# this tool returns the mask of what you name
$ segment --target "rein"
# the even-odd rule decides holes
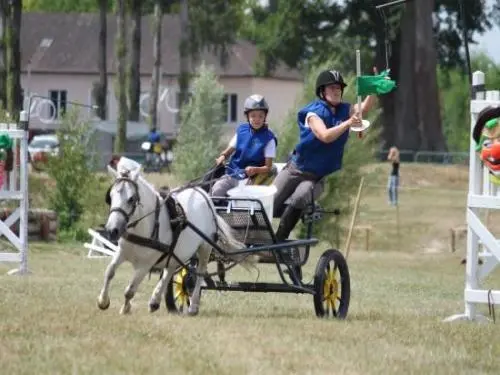
[[[194,188],[209,185],[218,180],[218,178],[213,178],[209,180],[205,181],[199,181],[209,174],[209,173],[214,174],[214,168],[204,175],[191,180],[177,188],[170,190],[166,197],[160,200],[159,204],[161,205],[165,203],[169,198],[173,192],[177,192],[177,193],[190,188]],[[127,228],[134,228],[140,221],[154,213],[155,213],[156,209],[147,213],[135,220],[127,224]]]
[[[172,193],[178,193],[186,189],[200,187],[208,185],[211,185],[220,178],[212,178],[208,180],[204,181],[200,181],[205,177],[209,175],[213,175],[217,166],[215,166],[202,176],[195,178],[180,186],[176,188],[171,190],[169,188],[169,193],[160,201],[160,205],[163,204],[168,200]],[[152,210],[139,218],[128,224],[126,228],[134,228],[137,224],[139,222],[143,219],[155,212],[155,210]]]

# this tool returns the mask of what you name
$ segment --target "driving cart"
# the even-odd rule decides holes
[[[332,317],[342,319],[346,317],[348,311],[350,298],[350,279],[348,266],[342,253],[335,249],[329,249],[323,252],[317,263],[312,282],[308,283],[303,280],[302,267],[308,262],[311,248],[320,241],[312,236],[314,223],[321,219],[324,214],[339,214],[339,210],[329,211],[323,209],[315,202],[303,212],[301,220],[306,225],[306,235],[304,239],[297,239],[278,242],[272,224],[272,200],[275,187],[271,186],[242,186],[229,191],[229,197],[211,197],[217,213],[232,227],[238,240],[245,244],[246,248],[240,249],[239,254],[258,255],[258,263],[274,265],[282,282],[255,282],[251,281],[231,282],[226,281],[226,271],[237,264],[225,259],[225,251],[212,240],[199,231],[195,226],[189,226],[193,230],[213,247],[210,263],[217,263],[216,272],[201,275],[197,273],[197,261],[195,257],[174,275],[168,286],[165,298],[167,309],[171,312],[182,312],[189,306],[189,299],[197,277],[204,277],[203,290],[311,294],[313,298],[315,312],[318,317]]]

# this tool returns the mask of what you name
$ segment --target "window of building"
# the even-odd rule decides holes
[[[238,98],[237,94],[225,94],[223,100],[223,112],[222,119],[223,121],[228,123],[232,123],[237,121],[237,102]]]
[[[66,111],[67,101],[67,90],[49,90],[49,97],[53,105],[50,108],[49,117],[53,119],[60,119],[64,115]]]

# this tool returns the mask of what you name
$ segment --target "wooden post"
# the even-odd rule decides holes
[[[368,227],[366,227],[366,241],[365,245],[366,251],[369,251],[369,247],[370,235],[371,229]]]
[[[455,252],[455,233],[454,228],[450,228],[450,252]]]
[[[396,202],[396,220],[397,238],[398,250],[401,249],[400,234],[400,221],[399,208],[399,204],[400,203]]]
[[[347,259],[349,252],[351,242],[352,234],[355,223],[356,218],[360,200],[361,196],[361,194],[364,182],[364,177],[361,177],[361,179],[355,203],[348,234],[345,247],[346,250],[345,257]]]

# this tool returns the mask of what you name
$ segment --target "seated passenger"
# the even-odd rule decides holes
[[[252,95],[245,100],[244,107],[244,113],[247,118],[247,122],[242,124],[236,129],[236,133],[231,140],[228,146],[216,160],[216,165],[221,165],[231,156],[228,163],[226,164],[225,173],[220,179],[216,181],[211,190],[211,196],[226,196],[228,190],[237,186],[241,180],[248,178],[254,179],[263,175],[266,177],[273,171],[273,160],[276,155],[277,140],[275,135],[268,127],[266,120],[269,108],[267,103],[264,97],[260,95]]]

